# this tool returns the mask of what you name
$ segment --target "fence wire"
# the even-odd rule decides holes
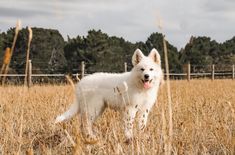
[[[94,65],[93,63],[85,63],[85,68],[82,72],[81,68],[81,64],[77,66],[79,67],[70,69],[70,72],[65,72],[66,69],[60,69],[42,68],[38,68],[33,66],[38,63],[43,63],[41,62],[33,62],[32,65],[32,75],[31,75],[33,84],[34,83],[58,83],[56,82],[62,83],[66,82],[66,78],[64,77],[69,74],[72,78],[76,80],[77,77],[81,78],[81,75],[83,71],[85,75],[93,74],[91,73],[98,72],[107,72],[106,70],[101,68],[98,70],[88,70],[89,66]],[[213,75],[215,79],[222,79],[220,78],[227,79],[234,79],[234,65],[223,64],[221,65],[214,65],[214,71],[213,69],[213,65],[199,65],[191,64],[190,67],[190,79],[201,78],[212,78]],[[6,75],[0,74],[0,77],[6,76],[7,78],[7,82],[10,83],[22,83],[23,80],[25,76],[24,71],[24,69],[16,69],[12,68],[9,70],[9,74]],[[187,79],[188,73],[188,69],[187,65],[184,65],[182,70],[184,71],[180,73],[175,72],[169,73],[170,78],[173,79]],[[119,74],[121,69],[124,73],[125,68],[128,72],[132,69],[132,65],[130,63],[126,63],[126,67],[123,63],[123,66],[119,66],[119,71],[114,70],[111,72],[119,72]]]

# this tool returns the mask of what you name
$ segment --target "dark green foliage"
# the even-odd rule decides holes
[[[152,33],[148,38],[146,42],[139,42],[133,43],[123,40],[125,39],[113,36],[109,36],[100,30],[89,30],[87,36],[78,36],[75,38],[69,38],[66,42],[57,30],[37,28],[33,28],[33,38],[30,49],[30,58],[33,64],[33,73],[79,73],[81,61],[84,61],[86,65],[86,72],[89,73],[100,71],[111,72],[124,72],[124,62],[127,62],[129,71],[132,67],[131,60],[134,51],[138,48],[142,50],[145,55],[148,55],[152,48],[156,48],[159,52],[162,58],[162,67],[164,68],[165,65],[163,47],[163,35],[160,33]],[[170,72],[182,72],[183,65],[189,62],[193,65],[229,64],[235,64],[235,37],[221,44],[218,43],[208,37],[192,37],[187,45],[178,52],[176,47],[172,45],[166,40],[168,52],[168,57]],[[17,73],[24,73],[26,52],[28,39],[28,30],[25,28],[20,31],[16,44],[10,67]],[[14,28],[10,28],[7,32],[0,33],[0,60],[2,60],[4,53],[5,47],[11,47],[14,36]]]
[[[190,41],[180,53],[180,60],[182,64],[190,62],[191,64],[200,65],[208,65],[215,64],[219,65],[226,64],[231,64],[235,63],[234,59],[235,53],[235,38],[233,38],[221,44],[218,43],[214,40],[212,40],[208,37],[191,37]]]
[[[157,33],[153,33],[148,39],[146,43],[138,42],[135,44],[126,41],[122,38],[114,37],[110,37],[106,34],[101,32],[101,30],[96,31],[94,30],[89,31],[87,36],[82,38],[79,36],[75,39],[68,39],[68,42],[65,47],[65,56],[69,62],[74,62],[69,65],[70,70],[75,67],[81,65],[77,63],[80,63],[81,61],[85,61],[87,65],[87,71],[90,72],[102,71],[113,72],[113,71],[118,72],[122,72],[124,69],[124,62],[128,62],[129,70],[131,69],[131,58],[134,51],[138,48],[142,50],[145,55],[148,55],[152,48],[156,48],[159,52],[163,59],[163,38],[162,34]],[[181,68],[180,63],[178,59],[178,53],[176,48],[167,42],[168,52],[169,52],[170,72],[180,72]],[[164,68],[164,58],[162,62]]]
[[[214,62],[212,61],[216,61],[216,60],[212,58],[216,58],[215,56],[217,55],[219,48],[219,47],[215,41],[210,41],[212,40],[208,37],[199,37],[197,38],[191,37],[190,42],[186,45],[184,50],[182,51],[180,59],[182,63],[187,63],[189,62],[196,65],[198,64],[203,65],[213,64]]]
[[[165,68],[164,50],[163,43],[163,35],[159,33],[152,33],[148,39],[147,39],[146,43],[146,47],[148,52],[151,51],[152,48],[156,48],[161,56],[162,60],[162,67]],[[178,54],[177,48],[172,45],[167,41],[166,42],[167,49],[168,53],[168,57],[169,67],[170,72],[180,72],[181,70],[181,65],[178,58],[179,56],[179,52]]]
[[[221,51],[220,55],[221,63],[231,64],[235,64],[235,37],[233,37],[233,38],[224,42],[221,46]]]
[[[56,30],[37,28],[32,28],[33,33],[33,37],[30,48],[30,58],[32,61],[33,65],[34,73],[39,73],[41,72],[46,73],[61,72],[65,72],[65,69],[67,64],[66,60],[64,56],[64,40],[60,33]],[[26,27],[19,32],[12,58],[11,62],[10,67],[14,69],[19,73],[24,73],[25,63],[26,59],[26,55],[28,40],[28,31]],[[13,40],[15,33],[15,32],[13,28],[12,28],[7,31],[5,38],[4,37],[5,43],[4,48],[13,46],[12,45]]]
[[[0,59],[2,62],[2,60],[4,53],[4,34],[6,33],[0,33]],[[1,62],[0,63],[1,65]]]
[[[71,69],[78,68],[79,70],[80,63],[81,61],[85,61],[86,65],[86,71],[89,72],[105,71],[108,72],[122,72],[124,69],[124,62],[126,61],[130,62],[130,58],[133,53],[134,49],[132,48],[134,47],[132,43],[126,42],[123,38],[111,37],[110,37],[106,34],[101,32],[101,30],[95,31],[96,30],[93,30],[89,31],[87,36],[82,38],[83,37],[78,36],[77,38],[73,39],[68,38],[68,41],[65,46],[64,50],[66,59],[68,60],[68,68],[70,72],[74,70]]]

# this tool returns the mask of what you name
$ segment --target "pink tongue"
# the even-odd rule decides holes
[[[144,82],[144,87],[145,89],[149,89],[151,87],[149,82]]]

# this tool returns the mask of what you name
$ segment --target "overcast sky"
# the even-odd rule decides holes
[[[122,37],[132,42],[141,41],[145,41],[150,34],[154,32],[163,32],[166,36],[167,40],[178,48],[184,47],[191,35],[198,36],[208,36],[217,41],[220,42],[230,39],[235,35],[235,0],[0,0],[0,30],[5,31],[10,27],[15,26],[16,20],[21,19],[23,27],[28,26],[58,29],[65,39],[67,35],[74,37],[78,35],[86,35],[88,30],[93,29],[99,29],[111,36],[116,35],[114,36]],[[161,30],[157,27],[159,19],[162,19],[163,29]]]

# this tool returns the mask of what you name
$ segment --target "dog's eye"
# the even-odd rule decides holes
[[[142,71],[144,71],[144,68],[139,69]]]
[[[153,68],[150,68],[150,71],[153,71]]]

